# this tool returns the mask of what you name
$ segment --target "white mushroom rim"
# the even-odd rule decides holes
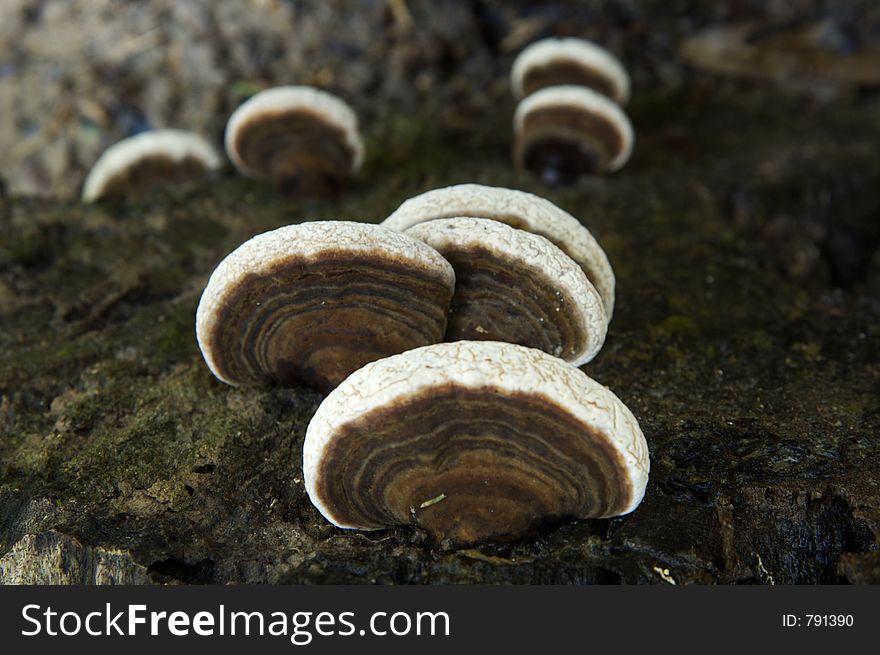
[[[417,224],[435,219],[462,216],[493,219],[544,236],[564,251],[582,267],[602,298],[608,320],[612,318],[615,298],[615,275],[606,254],[589,230],[574,217],[548,200],[533,194],[512,189],[474,184],[461,184],[428,191],[407,200],[380,224],[391,229],[403,231]]]
[[[514,131],[517,135],[522,134],[525,120],[528,115],[549,108],[569,107],[574,111],[579,111],[602,118],[615,128],[621,140],[621,146],[618,152],[609,154],[611,158],[608,164],[608,169],[613,172],[622,167],[631,157],[635,137],[632,125],[628,117],[618,105],[604,95],[585,87],[569,85],[562,85],[543,88],[528,96],[517,106],[514,116]]]
[[[222,166],[222,159],[211,145],[202,137],[192,132],[174,129],[160,129],[141,133],[122,140],[111,146],[101,155],[88,174],[83,187],[82,200],[88,202],[96,200],[102,196],[109,181],[121,173],[134,167],[140,162],[153,157],[164,157],[174,162],[179,162],[191,158],[202,162],[207,170],[216,170]]]
[[[345,221],[317,221],[286,226],[254,236],[225,257],[213,272],[201,297],[196,314],[196,336],[207,365],[216,377],[227,384],[237,386],[236,382],[226,378],[220,373],[222,369],[209,345],[210,336],[215,332],[221,311],[225,307],[227,294],[246,276],[258,276],[272,269],[279,260],[284,260],[294,252],[304,261],[319,261],[327,251],[370,254],[379,251],[391,261],[406,262],[411,265],[443,276],[449,285],[454,285],[454,271],[441,255],[419,240],[374,224]]]
[[[533,43],[522,50],[515,60],[511,72],[511,86],[514,97],[518,100],[524,96],[524,83],[526,75],[531,69],[546,66],[552,62],[570,60],[589,70],[594,70],[608,80],[614,90],[611,99],[623,106],[630,98],[630,81],[628,73],[620,60],[604,47],[587,40],[576,38],[548,38]]]
[[[307,428],[303,449],[303,469],[305,485],[311,500],[324,517],[339,527],[350,529],[377,529],[344,522],[321,494],[318,477],[322,463],[338,434],[348,426],[373,410],[404,405],[412,399],[449,385],[476,390],[489,388],[512,394],[540,395],[576,418],[580,423],[605,435],[622,463],[621,477],[628,481],[631,492],[626,505],[617,509],[619,516],[633,511],[643,499],[649,476],[650,463],[647,443],[635,417],[616,395],[578,369],[541,351],[512,344],[486,341],[461,341],[422,347],[370,363],[352,374],[322,402]]]
[[[350,173],[360,169],[363,163],[365,149],[360,133],[357,115],[349,105],[337,96],[309,86],[281,86],[264,90],[254,95],[235,110],[228,121],[225,134],[225,147],[227,154],[237,168],[245,174],[254,177],[260,175],[245,164],[235,147],[237,133],[242,126],[264,114],[271,115],[287,111],[302,110],[309,110],[323,117],[327,123],[341,130],[345,137],[346,143],[354,154]]]
[[[563,358],[578,367],[592,360],[601,349],[606,337],[608,323],[601,297],[578,264],[546,238],[490,219],[463,217],[454,217],[419,223],[404,233],[423,241],[442,254],[448,249],[478,249],[487,251],[500,258],[519,263],[525,269],[538,272],[563,294],[570,306],[569,312],[583,338],[583,348]]]

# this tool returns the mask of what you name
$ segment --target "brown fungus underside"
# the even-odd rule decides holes
[[[239,127],[234,142],[235,149],[242,161],[249,169],[271,178],[279,191],[288,196],[300,193],[329,197],[343,191],[351,174],[356,155],[347,140],[344,130],[327,122],[320,114],[304,108],[260,114],[248,120]]]
[[[207,174],[209,170],[203,159],[193,156],[188,156],[181,159],[175,158],[165,155],[156,154],[144,158],[112,175],[102,186],[101,197],[120,197],[134,193],[140,193],[166,184],[179,182],[185,180],[197,179]]]
[[[544,271],[490,249],[477,247],[455,248],[446,246],[439,250],[456,272],[456,288],[451,304],[446,334],[446,341],[473,340],[503,341],[539,349],[567,360],[585,349],[587,337],[584,333],[574,305]]]
[[[391,406],[378,408],[339,429],[320,466],[318,491],[341,522],[375,529],[400,524],[417,524],[439,541],[447,539],[460,546],[489,539],[516,539],[545,525],[563,519],[613,516],[624,512],[634,497],[631,482],[620,472],[626,468],[605,434],[586,426],[550,398],[489,387],[467,388],[452,384],[430,389]]]
[[[514,159],[519,167],[530,171],[548,182],[570,184],[580,177],[587,175],[606,172],[615,156],[624,149],[624,137],[610,120],[598,114],[587,112],[576,107],[561,105],[554,107],[544,107],[529,113],[524,118],[522,127],[516,137]]]
[[[264,274],[244,276],[227,294],[209,343],[224,378],[246,384],[293,386],[303,384],[327,391],[366,363],[393,354],[442,340],[452,289],[440,276],[378,256],[355,255],[342,250],[322,253],[320,261],[306,261],[294,255]]]
[[[542,88],[561,85],[570,85],[585,86],[611,98],[615,96],[616,88],[612,81],[604,74],[575,61],[567,59],[557,59],[542,65],[532,65],[524,75],[522,84],[524,96],[527,96]]]

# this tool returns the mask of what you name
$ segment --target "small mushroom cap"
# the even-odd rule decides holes
[[[517,57],[512,67],[511,84],[514,97],[519,100],[541,88],[560,85],[575,85],[586,86],[595,90],[621,105],[626,104],[630,95],[630,79],[622,63],[608,50],[590,41],[577,38],[548,38],[530,44]]]
[[[364,146],[360,135],[357,116],[350,106],[332,94],[308,86],[284,86],[267,89],[256,94],[236,109],[228,121],[225,136],[226,152],[238,170],[249,177],[271,177],[281,186],[302,182],[304,177],[312,176],[304,182],[313,186],[321,183],[318,178],[337,177],[341,179],[356,173],[362,165],[364,157]]]
[[[407,200],[382,223],[384,227],[404,231],[417,224],[431,220],[461,216],[492,219],[545,237],[579,264],[602,298],[609,323],[613,313],[615,295],[615,277],[605,252],[587,228],[574,217],[551,202],[536,195],[518,190],[474,184],[461,184],[429,191]]]
[[[416,523],[439,540],[448,538],[460,545],[487,539],[516,539],[555,519],[617,516],[634,511],[644,496],[650,467],[647,443],[634,415],[612,392],[571,365],[540,351],[507,343],[462,341],[423,347],[371,363],[351,375],[323,401],[307,428],[303,449],[304,481],[311,501],[330,522],[342,528],[369,530]]]
[[[118,195],[130,191],[138,191],[177,179],[190,178],[221,167],[222,160],[215,150],[203,137],[191,132],[173,129],[161,129],[141,133],[118,142],[107,149],[93,166],[85,181],[82,192],[82,201],[91,202],[110,195]]]
[[[489,219],[457,217],[424,222],[409,228],[405,233],[427,243],[451,263],[455,271],[456,283],[446,334],[446,341],[471,340],[505,341],[541,349],[576,365],[581,365],[593,359],[603,345],[607,330],[607,320],[601,298],[580,267],[560,249],[544,237]]]
[[[200,349],[213,375],[230,385],[308,385],[327,391],[366,362],[442,340],[454,284],[454,270],[438,253],[418,240],[376,225],[341,221],[323,221],[283,227],[254,237],[227,256],[212,273],[197,310],[196,331]]]
[[[618,105],[604,96],[588,88],[576,86],[554,86],[541,89],[528,96],[517,106],[514,117],[515,151],[514,157],[518,166],[541,173],[548,182],[570,182],[585,174],[613,172],[622,167],[631,156],[634,139],[632,126],[628,118]]]

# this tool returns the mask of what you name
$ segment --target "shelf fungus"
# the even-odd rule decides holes
[[[323,401],[307,428],[303,457],[304,479],[311,501],[328,520],[341,528],[371,530],[407,524],[420,526],[438,541],[448,540],[459,546],[490,539],[513,540],[566,519],[616,517],[633,511],[643,498],[649,475],[649,455],[646,441],[635,417],[613,393],[570,364],[537,350],[506,343],[461,341],[423,347],[371,363],[349,377]]]
[[[357,173],[363,163],[364,149],[355,112],[340,98],[315,88],[302,86],[287,86],[267,89],[255,95],[235,110],[228,122],[225,135],[226,153],[239,171],[248,176],[270,178],[282,194],[289,196],[297,194],[331,196],[341,191],[350,177]]]
[[[519,54],[514,62],[511,73],[511,85],[514,98],[518,100],[548,86],[575,85],[588,87],[608,97],[615,102],[622,105],[628,101],[630,93],[630,81],[625,67],[611,52],[595,43],[580,38],[549,38],[532,43]]]
[[[383,222],[383,226],[402,231],[420,223],[436,219],[462,216],[491,219],[546,237],[579,265],[602,298],[607,318],[612,319],[615,295],[615,276],[605,253],[588,229],[574,217],[544,198],[518,190],[474,184],[461,184],[429,191],[407,200]]]
[[[544,183],[551,185],[573,184],[580,178],[587,175],[611,173],[622,167],[631,155],[634,138],[631,122],[619,106],[605,96],[585,87],[567,85],[543,88],[528,96],[517,106],[514,117],[514,161],[519,168],[527,170],[541,178]]]
[[[197,310],[196,330],[199,347],[212,373],[221,380],[235,386],[304,385],[327,391],[365,363],[419,346],[439,342],[443,338],[454,281],[454,270],[438,253],[420,241],[376,225],[338,221],[322,221],[284,227],[253,237],[227,256],[212,273]]]
[[[197,178],[222,167],[222,160],[213,147],[204,139],[195,133],[172,129],[161,129],[141,133],[118,142],[107,149],[93,166],[85,181],[82,192],[82,201],[92,202],[108,197],[114,197],[143,191],[180,180]]]
[[[404,233],[426,243],[440,253],[454,267],[456,280],[446,334],[446,341],[470,340],[510,342],[539,349],[579,366],[591,360],[603,346],[607,329],[607,320],[601,297],[576,262],[544,237],[490,219],[457,217],[424,222],[410,228]]]

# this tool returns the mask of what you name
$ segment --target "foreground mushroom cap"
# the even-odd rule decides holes
[[[516,539],[549,522],[570,518],[610,517],[632,512],[643,498],[649,474],[648,446],[634,416],[614,394],[576,368],[543,352],[507,343],[465,341],[428,346],[374,362],[351,375],[321,403],[306,432],[303,459],[305,485],[312,502],[327,519],[339,527],[370,530],[405,524],[419,525],[439,540],[447,538],[460,545],[487,539]]]
[[[634,138],[631,122],[619,106],[604,96],[588,88],[576,86],[555,86],[541,89],[525,98],[517,107],[514,118],[514,159],[517,166],[538,175],[546,184],[571,184],[582,176],[614,172],[623,166],[631,155]]]
[[[160,129],[141,133],[118,142],[107,149],[93,166],[83,186],[82,201],[91,202],[109,196],[117,196],[140,191],[178,180],[194,178],[221,167],[222,160],[212,146],[204,139],[195,133],[172,129]]]
[[[324,221],[288,226],[253,237],[225,258],[211,276],[197,310],[196,332],[201,351],[213,375],[230,385],[306,385],[328,390],[365,363],[403,351],[442,340],[454,284],[454,270],[438,253],[419,241],[376,225],[337,221]]]
[[[462,184],[429,191],[407,200],[381,224],[387,228],[403,231],[417,224],[435,219],[462,216],[492,219],[545,237],[580,265],[587,277],[602,297],[607,317],[611,321],[614,306],[615,276],[605,253],[588,229],[575,218],[548,200],[524,191],[474,184]]]
[[[546,238],[488,219],[458,217],[419,223],[405,232],[437,250],[454,267],[456,279],[446,334],[446,341],[471,340],[504,341],[541,349],[576,365],[590,361],[603,346],[607,329],[607,320],[601,298],[580,267]]]
[[[347,179],[361,168],[364,156],[364,146],[359,132],[357,116],[346,103],[334,95],[307,86],[285,86],[264,90],[243,103],[231,116],[226,128],[225,143],[227,154],[239,171],[248,176],[271,178],[281,192],[287,195],[300,193],[320,195],[333,195],[343,187]]]
[[[514,97],[518,100],[544,87],[563,85],[576,85],[589,87],[621,105],[628,101],[630,93],[630,79],[622,63],[608,50],[590,41],[576,38],[549,38],[532,43],[519,54],[513,64],[511,75],[511,84]]]

